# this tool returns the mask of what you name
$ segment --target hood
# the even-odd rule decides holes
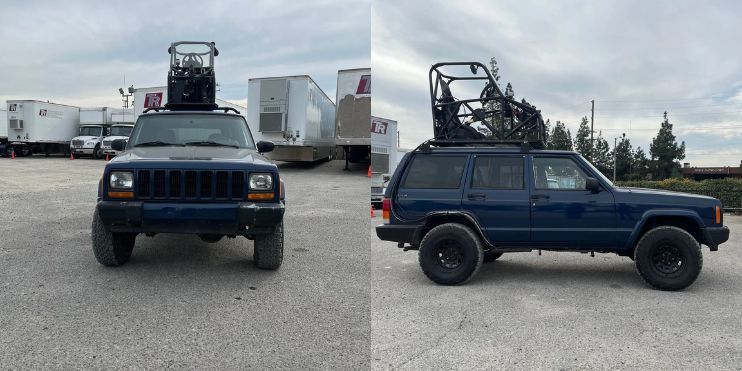
[[[127,136],[108,136],[103,138],[103,141],[111,141],[115,140],[120,139],[128,140],[130,138]]]
[[[94,140],[98,140],[99,137],[95,136],[77,136],[72,139],[73,140],[81,140],[85,141]]]
[[[655,189],[644,188],[622,187],[617,187],[622,191],[628,192],[632,194],[644,195],[651,196],[656,196],[663,197],[661,196],[674,197],[683,197],[701,199],[716,200],[712,197],[701,195],[688,193]]]
[[[276,166],[253,149],[238,149],[227,147],[203,147],[195,146],[177,147],[173,146],[171,147],[141,147],[129,149],[125,153],[114,158],[110,163],[144,162],[155,161],[159,162],[182,161],[200,161],[236,163]]]

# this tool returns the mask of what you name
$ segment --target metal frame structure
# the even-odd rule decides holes
[[[445,62],[433,64],[429,72],[430,92],[434,131],[434,139],[425,143],[432,145],[444,146],[461,145],[497,145],[501,144],[518,145],[525,143],[534,148],[545,148],[546,130],[539,110],[524,101],[519,103],[502,92],[488,69],[480,62]],[[456,99],[451,91],[452,86],[458,81],[478,81],[486,83],[479,97],[464,99]],[[472,76],[459,76],[445,73],[442,69],[451,66],[468,66]],[[470,125],[476,123],[484,125],[491,133],[491,137],[486,136]],[[499,124],[492,121],[497,116],[502,118]],[[494,109],[486,109],[491,102]]]
[[[214,42],[181,41],[172,43],[168,50],[170,57],[170,67],[167,84],[168,94],[168,101],[165,106],[166,109],[175,110],[214,110],[219,106],[215,103],[216,83],[214,69],[214,57],[219,55]],[[204,46],[208,52],[179,52],[178,47],[185,45],[195,45]],[[204,57],[208,58],[208,66],[204,62]],[[179,57],[183,58],[182,62]]]

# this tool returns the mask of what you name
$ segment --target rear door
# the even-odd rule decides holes
[[[526,186],[526,159],[524,155],[495,154],[491,155],[474,155],[464,191],[462,203],[464,209],[474,214],[490,242],[496,245],[512,245],[527,244],[530,239],[530,209],[529,192]]]
[[[412,220],[421,218],[433,211],[448,211],[461,209],[461,200],[464,184],[462,177],[467,166],[468,154],[430,154],[416,153],[407,167],[393,200],[394,204],[394,212],[403,219]]]
[[[533,155],[532,160],[533,179],[531,183],[531,239],[534,245],[542,245],[567,247],[615,246],[615,233],[616,223],[614,197],[610,191],[603,189],[596,194],[585,189],[586,177],[593,176],[587,168],[579,163],[571,156],[545,155]]]

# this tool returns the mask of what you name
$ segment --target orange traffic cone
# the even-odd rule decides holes
[[[371,166],[369,166],[367,176],[370,177],[372,176],[372,173]]]
[[[109,161],[109,154],[106,154],[105,161]]]
[[[12,156],[11,154],[11,159],[13,159],[14,161],[15,157],[15,151],[14,148],[11,152]]]
[[[371,206],[370,212],[371,218],[375,218],[375,214],[373,206]]]
[[[70,160],[74,160],[74,156],[73,152],[70,152]]]

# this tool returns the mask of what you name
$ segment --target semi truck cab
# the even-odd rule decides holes
[[[103,157],[102,144],[103,138],[109,135],[109,126],[103,125],[81,125],[79,131],[79,135],[73,138],[70,143],[70,151],[76,155],[91,155],[95,158],[98,159]]]
[[[112,143],[114,140],[121,139],[128,141],[130,135],[134,126],[133,124],[115,124],[110,129],[109,136],[103,138],[102,143],[102,150],[104,155],[110,155],[117,156],[120,152],[113,149],[112,147]]]

